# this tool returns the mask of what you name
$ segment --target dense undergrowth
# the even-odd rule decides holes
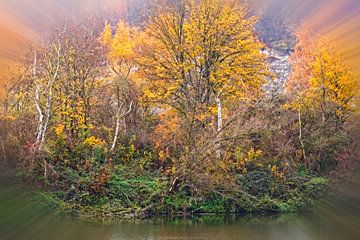
[[[36,205],[52,209],[61,215],[80,218],[110,220],[142,218],[154,216],[188,215],[205,213],[228,214],[254,214],[293,212],[309,210],[318,197],[322,195],[328,186],[328,179],[303,169],[287,175],[277,176],[268,168],[259,168],[245,174],[235,174],[236,184],[233,189],[224,190],[220,189],[213,189],[199,195],[195,195],[189,186],[182,186],[175,191],[170,191],[171,183],[167,178],[149,171],[135,172],[134,167],[129,165],[118,165],[112,169],[107,182],[102,187],[100,192],[89,192],[88,186],[93,185],[89,177],[77,172],[69,170],[62,172],[64,181],[53,183],[37,193]],[[135,159],[134,164],[138,163]]]

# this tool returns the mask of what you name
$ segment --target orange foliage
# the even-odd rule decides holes
[[[336,49],[326,38],[310,38],[309,35],[300,35],[298,44],[292,57],[293,69],[292,75],[287,83],[287,92],[291,94],[293,99],[292,106],[296,108],[305,108],[325,112],[325,106],[335,106],[337,115],[345,115],[351,108],[351,101],[355,84],[354,78],[350,68],[346,63],[343,54]]]
[[[20,64],[12,60],[3,58],[0,61],[1,70],[0,73],[0,103],[2,106],[5,100],[6,102],[8,92],[13,85],[17,82],[21,75],[21,71],[22,69]]]
[[[315,55],[313,54],[316,48],[316,44],[315,39],[311,39],[308,33],[303,32],[299,32],[297,35],[298,40],[298,44],[295,49],[293,55],[292,53],[291,60],[293,69],[290,78],[287,82],[286,87],[286,91],[290,93],[295,93],[300,91],[304,91],[305,89],[309,87],[308,80],[305,76],[310,76],[311,72],[310,66],[309,64],[314,61]]]
[[[161,146],[166,148],[170,146],[175,146],[179,144],[180,143],[179,134],[179,119],[175,111],[171,110],[167,110],[169,111],[164,111],[160,113],[159,114],[159,118],[160,122],[157,126],[154,131],[154,135],[153,140],[156,147],[158,150]]]

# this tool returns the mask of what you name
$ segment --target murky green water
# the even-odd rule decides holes
[[[343,184],[339,189],[339,194],[343,197],[330,197],[325,206],[315,213],[299,216],[277,216],[257,217],[245,216],[241,217],[209,216],[195,217],[190,219],[180,218],[169,220],[163,219],[153,219],[145,222],[110,224],[92,224],[60,220],[49,213],[44,213],[34,209],[23,197],[21,192],[11,187],[9,182],[2,181],[0,185],[0,239],[38,240],[47,239],[101,240],[150,239],[199,239],[210,240],[214,239],[223,240],[330,240],[360,240],[360,188],[357,184],[351,183]]]

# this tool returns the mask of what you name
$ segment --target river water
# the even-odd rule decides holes
[[[80,240],[143,240],[147,239],[172,240],[178,239],[229,240],[360,240],[360,188],[358,184],[348,181],[339,186],[337,191],[326,199],[325,203],[316,212],[304,214],[272,216],[200,216],[189,218],[180,217],[173,219],[160,218],[136,222],[126,222],[114,224],[92,223],[86,223],[77,221],[61,220],[55,217],[51,213],[39,211],[25,199],[23,193],[16,188],[8,181],[1,179],[0,190],[0,239],[31,240],[65,240],[69,239]]]

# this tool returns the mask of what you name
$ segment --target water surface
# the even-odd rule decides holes
[[[360,208],[359,185],[352,182],[342,184],[336,194],[328,197],[325,204],[316,212],[299,215],[261,216],[199,216],[191,218],[179,218],[171,219],[159,218],[136,222],[124,222],[115,224],[93,223],[86,223],[78,221],[62,220],[48,212],[40,211],[32,205],[24,198],[24,194],[10,182],[2,179],[0,186],[0,239],[38,240],[47,239],[55,240],[59,239],[90,240],[139,240],[156,239],[163,240],[188,239],[193,240],[197,239],[210,240],[263,240],[360,240]]]

